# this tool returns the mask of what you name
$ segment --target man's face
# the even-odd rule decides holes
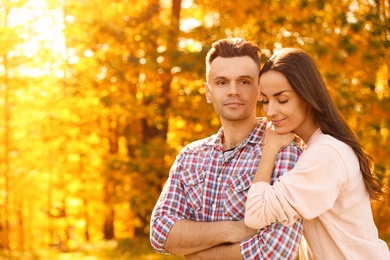
[[[258,81],[259,75],[259,68],[253,60],[249,56],[239,57],[226,58],[218,57],[211,62],[208,81],[205,85],[205,92],[208,103],[213,103],[214,108],[221,118],[222,121],[244,121],[249,118],[256,117],[256,105],[258,100],[260,100],[259,87]]]

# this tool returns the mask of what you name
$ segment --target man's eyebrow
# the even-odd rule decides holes
[[[248,79],[252,79],[254,78],[250,75],[241,75],[237,78],[241,79],[245,79],[250,78]],[[222,79],[227,80],[228,78],[224,76],[217,76],[213,78],[213,80],[217,80]]]
[[[217,76],[212,79],[214,80],[220,80],[221,79],[225,80],[228,79],[224,76]]]
[[[285,92],[292,92],[289,90],[283,90],[279,92],[278,92],[272,95],[275,97],[276,97],[284,93]],[[260,90],[260,94],[264,96],[267,96],[262,92]]]
[[[242,75],[238,77],[241,78],[248,78],[252,79],[254,78],[250,75]]]

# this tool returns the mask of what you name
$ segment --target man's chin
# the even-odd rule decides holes
[[[241,115],[229,115],[231,116],[226,116],[225,119],[232,122],[240,122],[244,121],[248,119],[248,117],[245,117]]]

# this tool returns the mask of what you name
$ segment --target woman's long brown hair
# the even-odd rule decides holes
[[[380,181],[374,173],[373,160],[363,149],[356,136],[341,115],[335,104],[331,98],[324,81],[317,67],[314,62],[303,50],[296,48],[285,48],[272,56],[264,65],[260,73],[260,78],[263,73],[271,70],[280,72],[285,76],[296,93],[310,105],[313,111],[314,117],[320,128],[324,134],[328,134],[350,146],[357,156],[367,192],[372,200],[380,200],[384,193],[382,185]]]

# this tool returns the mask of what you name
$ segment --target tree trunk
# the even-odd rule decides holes
[[[115,215],[114,205],[115,201],[115,171],[116,171],[115,167],[111,166],[111,162],[109,161],[107,167],[107,171],[105,176],[104,199],[106,210],[104,224],[104,237],[106,240],[115,239],[115,231],[114,227]],[[110,147],[109,156],[109,160],[117,156],[119,151],[119,139],[118,126],[116,118],[111,118],[114,116],[109,116],[108,121],[109,119],[109,143]]]
[[[4,117],[2,125],[4,126],[3,144],[4,148],[3,153],[3,165],[0,165],[0,174],[3,173],[3,176],[0,175],[3,179],[2,183],[4,183],[4,192],[3,209],[0,209],[0,249],[10,249],[9,236],[10,228],[9,217],[10,213],[9,209],[10,199],[10,178],[9,174],[10,170],[10,160],[9,156],[10,148],[10,135],[11,137],[10,128],[11,114],[9,110],[10,105],[9,102],[9,95],[10,90],[9,79],[9,72],[7,52],[2,57],[4,69],[2,89],[4,89]],[[9,0],[3,1],[2,6],[4,10],[4,19],[1,23],[2,28],[8,28],[8,15],[9,15],[11,6]]]
[[[167,142],[168,124],[169,119],[168,110],[171,104],[171,100],[170,96],[171,90],[171,85],[173,77],[170,72],[172,67],[174,66],[174,59],[179,29],[181,6],[181,0],[172,0],[172,8],[171,23],[167,31],[167,52],[165,62],[161,64],[161,66],[165,73],[161,74],[160,80],[162,81],[162,90],[158,99],[161,100],[158,111],[161,112],[159,116],[162,120],[159,127],[153,124],[152,125],[148,124],[148,118],[142,119],[143,135],[142,143],[145,145],[157,138],[159,138]],[[143,214],[135,213],[141,223],[141,226],[135,228],[135,236],[144,236],[147,234],[145,229],[149,223],[149,218],[151,211]],[[143,105],[148,106],[150,102],[155,101],[146,98]],[[157,160],[162,160],[161,166],[163,164],[164,158],[154,158]]]

